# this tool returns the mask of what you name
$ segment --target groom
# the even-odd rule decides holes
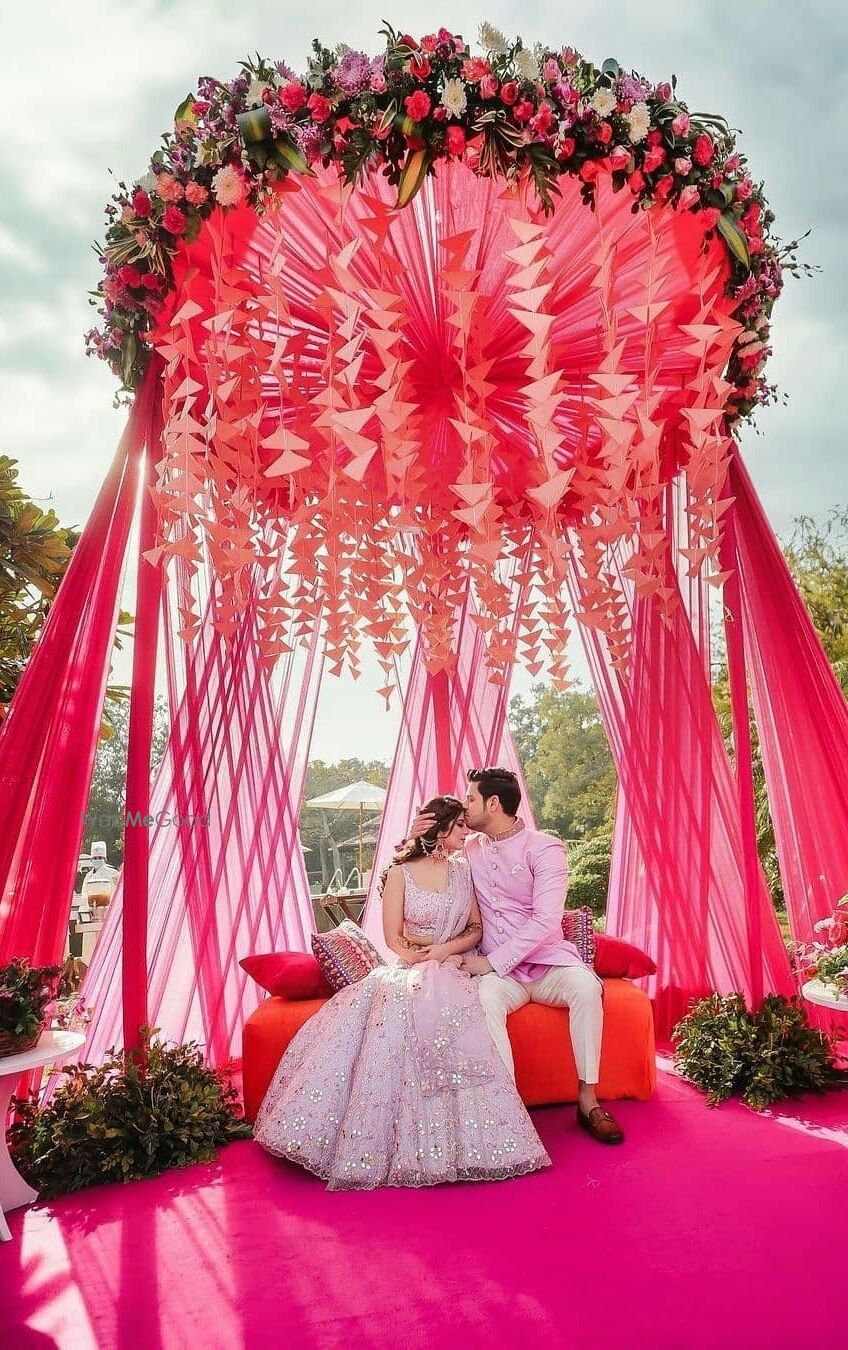
[[[623,1141],[623,1133],[615,1120],[598,1102],[596,1094],[603,1023],[602,982],[582,961],[575,947],[563,938],[561,924],[567,885],[566,847],[556,837],[528,828],[517,814],[522,795],[516,775],[505,768],[491,767],[469,771],[465,810],[467,826],[478,833],[465,843],[483,923],[482,954],[463,957],[462,968],[479,979],[479,993],[493,1040],[514,1080],[514,1064],[506,1026],[507,1015],[530,1001],[568,1007],[571,1038],[579,1077],[577,1121],[594,1139],[610,1145]],[[420,812],[411,829],[414,837],[432,828],[432,817]]]

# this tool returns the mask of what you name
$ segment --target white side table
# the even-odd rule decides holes
[[[12,1236],[3,1214],[14,1208],[31,1203],[37,1198],[37,1192],[26,1183],[12,1163],[6,1141],[5,1122],[10,1100],[19,1076],[26,1071],[52,1063],[78,1049],[85,1043],[85,1037],[78,1032],[51,1030],[42,1033],[37,1045],[28,1051],[0,1058],[0,1240],[8,1240]]]
[[[832,986],[825,984],[818,979],[811,979],[803,984],[801,990],[802,996],[811,1003],[841,1012],[848,1013],[848,997],[838,995]]]

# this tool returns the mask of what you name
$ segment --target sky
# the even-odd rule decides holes
[[[228,0],[41,0],[35,22],[27,7],[4,5],[0,25],[0,104],[5,132],[0,141],[0,452],[19,460],[23,488],[68,525],[84,525],[117,443],[126,413],[112,408],[115,380],[105,365],[84,355],[83,334],[95,321],[87,293],[98,283],[98,262],[90,244],[103,233],[103,209],[118,180],[140,177],[179,103],[204,73],[231,79],[243,58],[254,51],[302,70],[313,37],[377,53],[382,19],[418,35],[444,25],[473,39],[482,19],[530,42],[573,46],[599,63],[609,56],[655,80],[678,76],[678,92],[693,111],[720,113],[737,130],[755,178],[763,178],[781,239],[790,240],[812,229],[801,256],[823,269],[810,279],[789,279],[775,312],[770,377],[790,401],[763,411],[742,436],[742,449],[774,526],[785,536],[798,513],[819,516],[848,500],[846,380],[848,369],[845,249],[848,101],[848,12],[842,0],[826,3],[682,3],[612,0],[569,13],[560,3],[417,4],[347,3]],[[326,678],[312,748],[316,758],[390,758],[398,717],[377,696],[379,669],[366,658],[359,683]],[[115,664],[115,678],[128,680],[130,648]],[[526,694],[531,681],[518,670],[512,689]],[[132,608],[132,584],[128,577],[124,601]]]

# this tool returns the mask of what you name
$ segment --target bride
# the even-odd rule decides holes
[[[330,1189],[369,1189],[383,1185],[416,1187],[450,1181],[507,1179],[550,1165],[550,1159],[490,1037],[475,984],[459,967],[462,955],[476,946],[482,930],[468,864],[461,853],[467,830],[462,803],[452,796],[433,797],[424,808],[436,818],[429,832],[401,847],[382,879],[384,940],[398,959],[337,992],[296,1034],[283,1056],[257,1116],[253,1135],[266,1150],[297,1163],[326,1180]]]

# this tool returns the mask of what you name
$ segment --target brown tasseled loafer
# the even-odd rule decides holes
[[[600,1106],[595,1107],[586,1115],[578,1105],[577,1112],[577,1124],[598,1141],[607,1144],[617,1144],[623,1142],[624,1136],[623,1132],[618,1124],[612,1116]]]

